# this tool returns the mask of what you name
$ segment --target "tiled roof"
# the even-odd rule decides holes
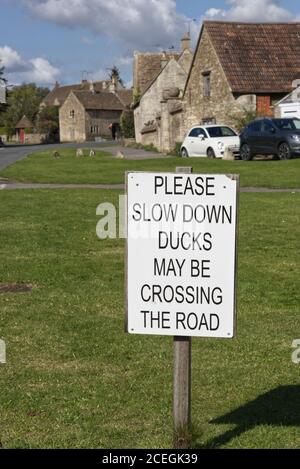
[[[79,84],[68,85],[64,86],[56,86],[44,99],[42,103],[47,106],[54,106],[56,105],[61,106],[71,91],[88,91],[91,85],[89,81],[84,81]],[[101,81],[97,82],[93,82],[94,89],[98,92],[103,91],[104,87],[109,85],[109,81]]]
[[[131,89],[120,89],[116,91],[116,93],[119,98],[124,105],[125,106],[129,108],[133,101],[133,90]]]
[[[106,92],[101,92],[93,94],[91,91],[72,91],[84,107],[85,109],[94,110],[123,110],[125,107],[114,93]]]
[[[142,53],[136,52],[134,57],[135,63],[135,67],[134,86],[139,92],[141,96],[144,92],[154,80],[161,70],[161,62],[165,54],[169,61],[173,56],[177,61],[181,54],[177,52]]]
[[[270,92],[277,93],[288,92],[292,90],[292,83],[295,78],[300,77],[300,23],[258,23],[241,23],[205,21],[203,26],[209,35],[233,92],[251,93],[255,92],[259,93]]]

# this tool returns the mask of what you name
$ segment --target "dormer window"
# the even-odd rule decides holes
[[[209,70],[208,72],[204,72],[202,73],[203,85],[203,96],[209,98],[211,95],[211,73]]]
[[[72,118],[72,120],[75,116],[75,112],[76,111],[72,110],[70,112],[70,118]]]

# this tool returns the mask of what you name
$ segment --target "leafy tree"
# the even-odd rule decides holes
[[[124,86],[124,83],[120,75],[120,71],[118,67],[115,64],[113,67],[108,70],[110,71],[109,76],[110,80],[115,79],[118,84],[119,82],[121,86]]]
[[[122,134],[125,138],[134,138],[135,136],[134,116],[133,112],[131,111],[123,111],[120,122],[121,126]]]
[[[1,124],[5,127],[7,135],[10,136],[15,133],[15,126],[24,114],[33,122],[34,122],[39,111],[39,107],[42,100],[49,92],[48,88],[37,87],[35,83],[30,84],[23,84],[19,86],[15,86],[7,95],[7,106],[5,112],[2,113],[0,126]]]
[[[57,106],[49,106],[41,109],[38,115],[36,122],[36,126],[39,133],[46,135],[46,142],[55,142],[59,141],[59,110]]]

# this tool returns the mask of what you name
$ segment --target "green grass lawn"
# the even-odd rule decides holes
[[[0,294],[0,338],[5,340],[7,348],[7,365],[0,365],[0,439],[4,448],[80,448],[172,447],[172,339],[167,337],[139,336],[128,335],[123,332],[123,296],[124,240],[99,240],[96,236],[96,206],[103,201],[117,202],[118,191],[73,190],[57,191],[30,191],[0,191],[0,282],[26,282],[35,286],[31,293]],[[299,318],[299,241],[300,194],[241,194],[240,210],[238,309],[238,336],[233,340],[193,339],[193,372],[192,395],[193,447],[267,448],[296,448],[300,446],[299,366],[291,362],[291,342],[300,337]],[[32,157],[28,162],[20,163],[20,168],[32,163],[40,157]],[[282,169],[286,163],[273,163]]]
[[[252,161],[248,162],[238,161],[229,162],[220,160],[209,160],[205,158],[190,158],[184,159],[177,157],[172,157],[167,159],[127,160],[119,160],[109,154],[98,151],[95,158],[76,158],[74,149],[60,149],[61,159],[53,159],[51,151],[35,153],[25,159],[10,166],[0,173],[0,177],[22,182],[61,183],[117,184],[124,182],[124,174],[125,170],[149,171],[174,171],[175,166],[192,166],[195,173],[236,173],[240,174],[242,186],[285,188],[295,188],[300,187],[300,158],[287,161]]]

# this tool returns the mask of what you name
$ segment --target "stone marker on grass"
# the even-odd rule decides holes
[[[60,158],[60,153],[56,150],[55,149],[52,153],[53,158],[58,159],[56,158]]]
[[[236,160],[235,159],[235,156],[232,150],[228,147],[226,147],[224,153],[223,160],[232,161]]]
[[[83,150],[81,149],[77,149],[76,152],[76,157],[83,157],[84,155]]]
[[[117,155],[116,153],[116,158],[119,159],[124,159],[125,158],[124,154],[120,151],[118,151]]]
[[[95,150],[91,149],[89,155],[91,157],[95,157],[96,155],[96,154]]]

